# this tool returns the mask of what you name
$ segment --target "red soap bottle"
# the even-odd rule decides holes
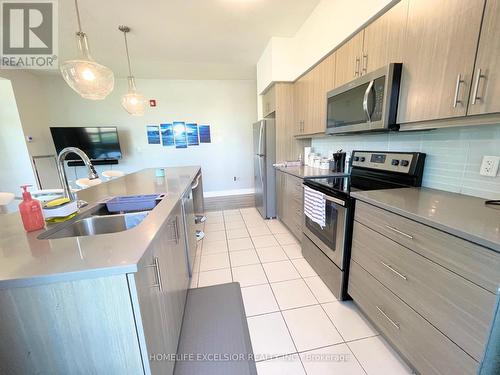
[[[19,205],[19,209],[24,227],[27,232],[30,232],[42,229],[45,225],[44,219],[40,202],[32,198],[31,194],[30,194],[27,189],[30,185],[24,185],[20,187],[23,189],[23,201]]]

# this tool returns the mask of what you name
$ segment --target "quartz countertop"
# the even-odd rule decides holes
[[[118,178],[78,192],[78,198],[89,202],[89,206],[106,198],[122,195],[168,193],[166,197],[157,205],[139,225],[134,228],[121,232],[98,235],[45,240],[36,239],[44,230],[29,233],[25,232],[18,212],[0,216],[0,289],[25,286],[128,273],[137,271],[137,264],[183,194],[190,186],[200,169],[198,166],[188,167],[165,168],[166,177],[155,177],[155,169],[147,169]]]
[[[287,166],[289,167],[281,166],[275,166],[276,169],[282,172],[287,173],[302,179],[324,177],[334,177],[345,176],[345,173],[332,172],[331,170],[327,170],[308,166]]]
[[[351,192],[351,195],[357,199],[408,218],[494,250],[500,253],[500,208],[496,206],[488,206],[484,204],[485,200],[480,198],[428,188],[403,188],[397,189]]]

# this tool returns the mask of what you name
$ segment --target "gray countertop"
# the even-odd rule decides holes
[[[280,167],[276,166],[275,168],[280,171],[287,173],[302,179],[320,177],[332,177],[343,176],[346,174],[342,173],[333,172],[329,170],[321,169],[308,166],[304,166],[294,167],[290,166],[286,167]]]
[[[500,208],[496,206],[485,206],[484,199],[427,188],[403,188],[399,189],[354,192],[350,194],[357,199],[371,204],[424,224],[441,230],[464,239],[500,252]]]
[[[166,168],[166,177],[155,177],[155,169],[147,169],[80,191],[77,197],[91,203],[96,203],[107,197],[122,195],[163,193],[167,192],[167,197],[162,200],[137,227],[122,232],[91,236],[65,238],[50,240],[40,240],[36,237],[44,230],[30,233],[25,232],[18,212],[0,216],[0,289],[87,278],[106,276],[137,271],[137,264],[155,236],[201,168],[193,165],[193,167]]]

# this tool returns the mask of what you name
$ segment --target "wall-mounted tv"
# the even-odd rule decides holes
[[[86,153],[91,160],[98,160],[121,159],[122,155],[117,131],[117,127],[50,127],[51,132],[55,148],[57,153],[66,147],[77,147]],[[69,154],[67,160],[81,160],[76,154]]]

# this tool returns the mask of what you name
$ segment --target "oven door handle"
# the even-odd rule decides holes
[[[363,109],[367,117],[369,123],[370,122],[371,122],[371,112],[368,108],[368,97],[370,94],[374,84],[374,80],[372,80],[367,87],[363,98]]]
[[[345,202],[341,200],[330,196],[324,195],[324,198],[328,201],[333,202],[340,205],[345,207]]]

